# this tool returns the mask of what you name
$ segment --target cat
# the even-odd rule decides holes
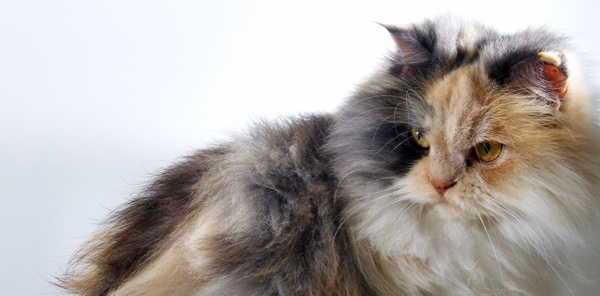
[[[373,77],[365,81],[339,109],[329,114],[310,114],[257,124],[249,133],[198,151],[163,172],[147,189],[112,215],[101,229],[77,253],[59,285],[72,294],[89,295],[570,295],[574,271],[567,265],[569,253],[585,244],[585,235],[599,215],[600,144],[592,92],[566,38],[545,29],[530,29],[505,35],[478,23],[445,16],[403,26],[385,26],[396,47]]]

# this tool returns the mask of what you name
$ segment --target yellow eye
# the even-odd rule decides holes
[[[503,149],[503,145],[495,142],[481,142],[476,144],[474,148],[475,156],[480,160],[484,162],[490,162],[498,158],[501,153]]]
[[[414,143],[420,147],[424,149],[426,149],[430,147],[430,145],[428,141],[423,138],[421,133],[418,131],[414,129],[412,129],[411,132],[411,136]]]

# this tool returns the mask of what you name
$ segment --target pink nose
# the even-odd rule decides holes
[[[456,184],[457,183],[453,181],[441,180],[435,179],[431,179],[431,181],[430,181],[433,186],[439,194],[443,195],[446,191],[448,189]]]

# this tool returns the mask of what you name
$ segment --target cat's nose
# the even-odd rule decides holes
[[[443,195],[446,191],[448,189],[456,184],[456,181],[452,181],[436,179],[431,179],[430,181],[432,185],[436,190],[439,194]]]

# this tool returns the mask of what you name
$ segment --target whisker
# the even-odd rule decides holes
[[[549,260],[551,260],[557,263],[565,269],[570,271],[577,276],[582,277],[578,273],[566,266],[556,258],[550,256],[548,252],[543,245],[539,246],[535,243],[530,240],[527,235],[524,234],[520,228],[515,225],[509,220],[504,219],[513,226],[514,229],[520,232],[522,237],[528,242],[531,247],[533,247],[536,251],[548,265],[563,284],[569,291],[571,295],[574,295],[573,291],[554,266]],[[492,197],[489,195],[489,199],[497,205],[499,209],[503,211],[508,215],[519,221],[524,225],[528,226],[528,224],[521,218],[512,211],[511,211]],[[542,241],[536,231],[530,227],[533,233],[539,241]],[[540,251],[539,247],[545,248]]]
[[[497,262],[501,277],[503,283],[506,283],[504,277],[503,272],[499,259],[497,252],[490,235],[488,230],[481,216],[481,214],[478,214],[479,220],[480,220],[483,227],[488,238],[493,251],[495,257]]]

